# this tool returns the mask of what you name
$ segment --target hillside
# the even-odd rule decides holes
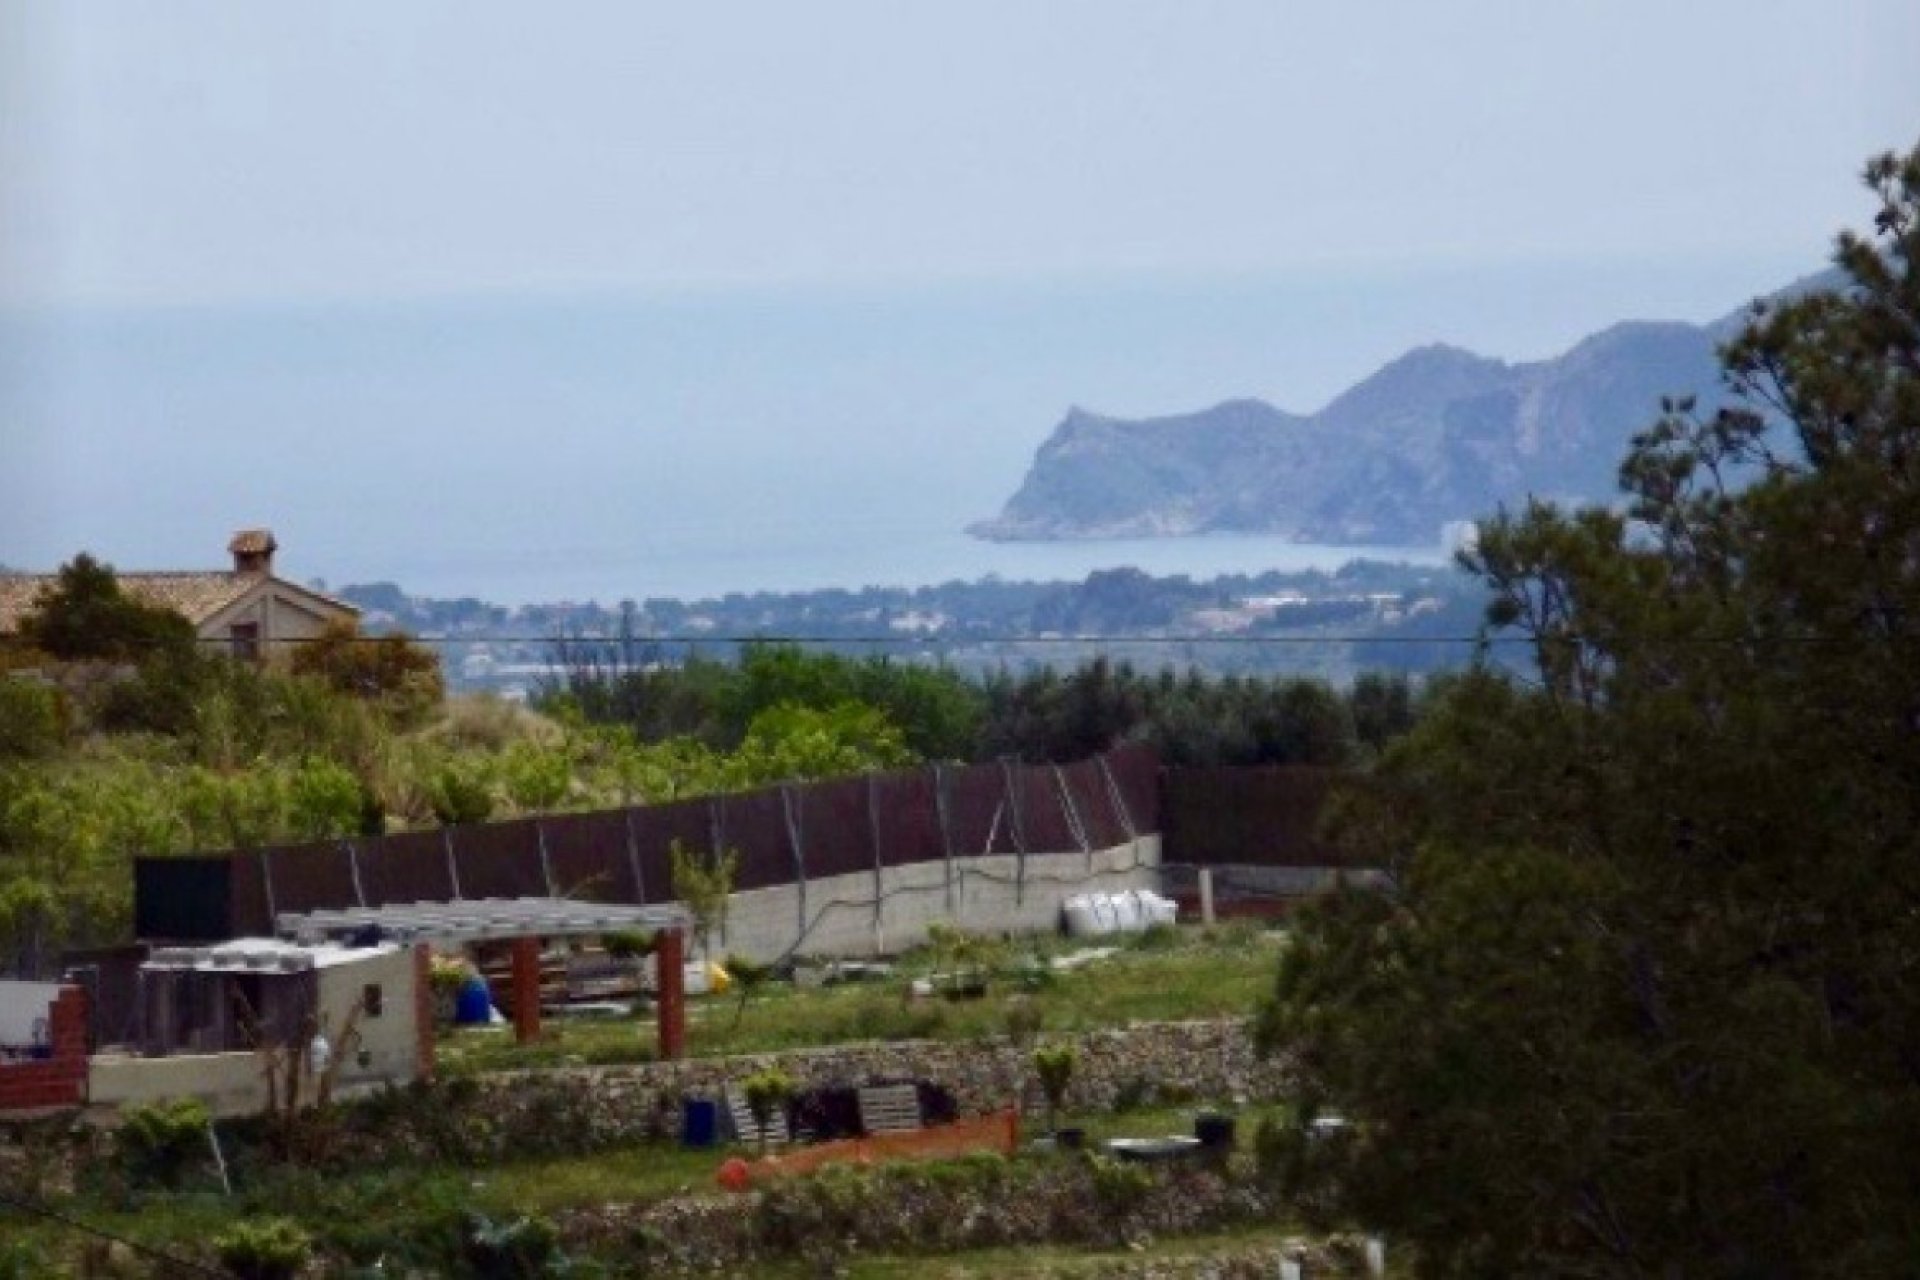
[[[1418,545],[1440,541],[1443,526],[1531,496],[1602,501],[1613,492],[1615,470],[1632,434],[1652,422],[1662,395],[1697,395],[1708,410],[1722,392],[1715,347],[1739,329],[1746,308],[1713,323],[1628,322],[1609,327],[1550,360],[1511,364],[1442,344],[1419,347],[1394,360],[1311,415],[1294,415],[1257,400],[1233,400],[1190,414],[1128,421],[1073,408],[1041,446],[1024,481],[998,517],[968,527],[975,536],[998,541],[1230,533],[1280,534],[1305,542],[1356,545]],[[1828,278],[1817,275],[1782,292],[1825,286]]]

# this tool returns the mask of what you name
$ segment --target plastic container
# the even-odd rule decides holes
[[[1215,1113],[1203,1113],[1196,1117],[1194,1135],[1205,1149],[1216,1152],[1231,1151],[1235,1145],[1236,1125],[1232,1116]]]
[[[460,1025],[484,1025],[491,1020],[491,997],[485,978],[475,975],[469,977],[461,986],[455,1001],[454,1022]]]
[[[715,1147],[719,1140],[719,1104],[713,1099],[687,1098],[682,1101],[681,1141],[685,1148],[707,1149]]]

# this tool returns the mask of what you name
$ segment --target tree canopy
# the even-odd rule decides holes
[[[1493,590],[1489,627],[1530,647],[1538,669],[1528,681],[1486,668],[1457,682],[1385,760],[1375,793],[1346,812],[1342,832],[1398,871],[1391,894],[1335,897],[1305,916],[1260,1027],[1264,1041],[1298,1061],[1308,1114],[1330,1105],[1355,1122],[1329,1139],[1277,1135],[1269,1151],[1312,1203],[1412,1242],[1428,1275],[1853,1275],[1905,1273],[1920,1251],[1920,836],[1920,184],[1920,151],[1871,161],[1865,177],[1880,202],[1872,235],[1839,238],[1840,286],[1760,307],[1722,356],[1735,405],[1706,418],[1686,398],[1668,402],[1622,464],[1625,509],[1564,511],[1540,502],[1486,521],[1465,561]]]
[[[83,552],[59,568],[52,590],[45,592],[21,624],[21,639],[27,644],[59,659],[147,660],[163,650],[191,651],[196,638],[192,625],[181,615],[169,609],[151,606],[128,594],[121,586],[111,566]]]

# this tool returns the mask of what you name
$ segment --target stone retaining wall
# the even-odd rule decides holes
[[[558,1094],[573,1095],[566,1112],[593,1130],[595,1142],[620,1142],[657,1133],[661,1114],[684,1096],[717,1096],[724,1086],[768,1067],[779,1067],[802,1088],[886,1078],[928,1079],[952,1092],[963,1113],[976,1114],[1003,1107],[1010,1101],[1038,1102],[1030,1063],[1031,1049],[997,1038],[982,1041],[874,1043],[725,1058],[490,1074],[476,1079],[479,1109],[512,1129],[518,1112],[532,1108],[551,1114]],[[1108,1112],[1119,1106],[1276,1100],[1287,1091],[1286,1063],[1255,1056],[1246,1020],[1227,1019],[1144,1024],[1044,1039],[1051,1044],[1065,1039],[1077,1045],[1078,1060],[1066,1103],[1068,1111]]]

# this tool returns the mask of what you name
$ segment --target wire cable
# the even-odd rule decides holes
[[[195,1275],[226,1277],[228,1272],[165,1251],[96,1226],[62,1213],[48,1206],[0,1191],[0,1203],[27,1214],[41,1217],[81,1233],[124,1246],[178,1272]]]

